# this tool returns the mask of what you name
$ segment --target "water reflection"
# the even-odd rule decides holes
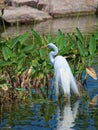
[[[20,105],[11,106],[10,110],[9,112],[6,108],[6,112],[4,112],[1,120],[0,128],[5,129],[9,129],[20,130],[18,129],[25,130],[52,130],[74,130],[70,127],[73,127],[75,124],[75,119],[77,115],[78,111],[79,103],[79,101],[76,101],[71,108],[71,105],[66,103],[61,106],[61,104],[57,105],[58,104],[34,104],[26,106],[20,104]]]
[[[9,36],[25,33],[23,32],[28,31],[30,34],[30,31],[31,29],[35,29],[37,31],[41,34],[48,34],[53,35],[57,34],[58,29],[60,29],[64,32],[66,33],[75,31],[76,26],[77,27],[81,29],[80,30],[84,33],[93,32],[97,27],[98,29],[98,18],[95,16],[79,16],[75,17],[68,17],[62,18],[51,20],[47,20],[47,21],[36,24],[27,25],[29,24],[16,26],[7,27],[6,30],[8,36],[11,35]],[[2,30],[1,35],[3,38],[5,35],[5,34]]]
[[[59,107],[57,114],[58,112],[58,119],[57,126],[56,130],[73,130],[75,129],[71,127],[74,127],[75,123],[75,120],[78,112],[79,104],[79,100],[74,103],[72,109],[70,105],[70,104],[67,103],[64,107],[64,108],[62,111]]]
[[[98,109],[97,107],[93,108],[90,108],[88,105],[88,101],[84,101],[81,99],[80,99],[75,102],[76,103],[69,104],[62,101],[57,104],[53,103],[49,104],[33,104],[21,105],[23,104],[13,106],[13,104],[10,109],[5,108],[7,109],[5,111],[3,108],[3,111],[0,117],[0,129],[3,130],[11,130],[9,129],[18,130],[85,130],[97,130],[98,128],[98,122],[97,124],[98,118]]]

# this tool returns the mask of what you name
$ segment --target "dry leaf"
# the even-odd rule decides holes
[[[86,67],[86,70],[87,74],[88,74],[93,78],[96,80],[97,80],[97,75],[95,71],[92,67]]]
[[[94,98],[90,101],[89,105],[92,106],[96,106],[97,104],[98,99],[98,95],[94,96]]]
[[[8,90],[8,86],[5,84],[3,84],[2,87],[3,90],[6,91]]]
[[[29,77],[30,76],[32,71],[32,66],[31,66],[28,71],[27,73]]]

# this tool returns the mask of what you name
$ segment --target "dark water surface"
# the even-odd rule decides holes
[[[36,103],[18,104],[13,104],[7,105],[4,107],[1,106],[0,111],[0,130],[98,130],[98,105],[94,107],[90,107],[89,104],[89,100],[83,100],[80,96],[80,98],[70,104],[66,103],[62,100],[57,103],[56,102],[48,103],[34,104]],[[75,19],[77,18],[70,18],[62,19],[58,19],[54,21],[47,21],[34,26],[35,29],[41,33],[51,33],[55,34],[59,28],[63,31],[65,32],[69,32],[73,31],[74,27],[79,27],[84,32],[93,32],[98,26],[98,19],[94,16],[85,16],[87,17],[82,17]],[[98,95],[98,80],[95,80],[90,77],[89,76],[87,80],[88,92],[89,93],[91,100],[97,93]],[[31,29],[34,27],[30,25],[26,26],[25,25],[20,27],[19,28],[18,33],[22,33]],[[7,33],[10,34],[15,34],[16,27],[8,27],[7,29]],[[98,74],[98,65],[96,65],[95,68]],[[4,36],[4,34],[2,31],[1,35]],[[98,56],[95,61],[96,63],[98,58]]]

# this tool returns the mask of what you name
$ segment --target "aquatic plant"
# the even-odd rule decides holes
[[[84,37],[78,28],[77,27],[76,31],[77,32],[73,34],[69,34],[65,35],[61,30],[58,30],[58,32],[57,36],[53,37],[48,35],[40,36],[35,30],[31,30],[32,34],[31,37],[26,31],[24,34],[17,36],[13,38],[2,39],[0,42],[0,86],[1,98],[6,97],[10,100],[18,98],[21,99],[27,99],[25,98],[29,96],[27,95],[31,95],[32,88],[33,90],[33,96],[36,93],[37,96],[47,98],[49,93],[51,93],[49,89],[49,81],[53,76],[53,69],[51,65],[50,64],[48,57],[48,50],[46,49],[40,48],[44,45],[45,45],[50,42],[56,43],[59,49],[59,54],[62,55],[67,58],[73,71],[73,74],[77,75],[78,73],[78,80],[81,81],[81,76],[83,72],[83,71],[88,69],[90,73],[86,72],[89,74],[93,72],[90,71],[90,68],[93,63],[94,56],[95,56],[97,52],[96,45],[98,38],[98,33],[91,35],[88,39]],[[87,74],[86,74],[84,79],[86,80],[87,76]],[[41,96],[38,96],[40,92]]]

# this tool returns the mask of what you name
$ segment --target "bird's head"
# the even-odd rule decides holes
[[[49,43],[47,46],[47,48],[52,48],[56,46],[52,43]]]
[[[40,47],[43,48],[51,48],[49,49],[56,47],[56,45],[52,43],[48,43],[50,44]]]
[[[55,44],[51,43],[48,43],[50,44],[40,47],[43,48],[47,48],[55,50],[53,51],[51,52],[56,54],[55,55],[59,54],[58,53],[58,49]]]

